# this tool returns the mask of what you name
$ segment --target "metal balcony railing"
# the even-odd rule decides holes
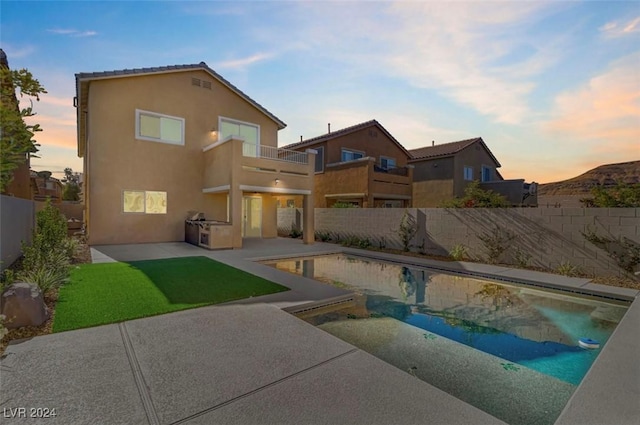
[[[256,157],[302,164],[308,164],[308,155],[306,152],[302,152],[262,145],[258,146],[255,144],[244,142],[243,145],[243,156],[250,157]]]

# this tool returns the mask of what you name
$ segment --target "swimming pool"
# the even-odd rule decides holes
[[[599,351],[579,348],[578,340],[585,337],[598,340],[603,347],[629,306],[625,303],[466,276],[451,274],[416,266],[389,263],[362,257],[338,254],[309,258],[290,259],[264,263],[279,269],[352,290],[356,293],[355,301],[349,307],[316,315],[307,312],[301,318],[443,390],[512,424],[552,424],[595,359]]]

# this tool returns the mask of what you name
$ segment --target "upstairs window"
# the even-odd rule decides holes
[[[380,167],[385,170],[396,168],[396,160],[393,158],[380,156]]]
[[[482,166],[481,181],[483,182],[487,182],[493,180],[492,175],[492,170],[491,168],[486,166]]]
[[[315,171],[316,173],[320,173],[324,171],[324,147],[319,147],[314,149],[318,152],[317,153],[315,159]]]
[[[178,145],[184,145],[184,134],[185,120],[182,118],[170,116],[152,112],[136,109],[136,138],[142,140],[159,142]]]
[[[356,160],[364,157],[364,152],[357,151],[346,149],[342,149],[341,156],[341,160],[342,162],[346,162]]]
[[[243,156],[250,156],[254,157],[258,156],[258,149],[260,145],[260,129],[258,125],[246,122],[220,117],[219,120],[219,125],[220,133],[219,140],[224,140],[230,136],[239,136],[244,140],[243,151]]]
[[[474,180],[473,171],[473,167],[467,166],[465,166],[464,169],[464,180],[470,181]]]

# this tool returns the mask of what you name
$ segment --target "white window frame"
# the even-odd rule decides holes
[[[380,167],[386,170],[390,169],[397,168],[397,163],[395,158],[391,157],[383,156],[381,154],[380,159]],[[388,167],[383,166],[382,161],[383,163],[383,159],[389,161],[389,160],[393,161],[394,165],[391,167],[386,166]]]
[[[492,180],[491,178],[487,180],[485,180],[485,170],[489,170],[489,177],[491,177],[492,171],[492,167],[484,165],[482,165],[481,168],[481,182],[487,182]]]
[[[218,116],[218,131],[220,135],[222,132],[222,122],[225,121],[233,124],[242,125],[253,127],[257,128],[257,140],[256,144],[257,148],[257,152],[260,152],[259,148],[261,145],[261,129],[259,124],[244,121],[222,116]],[[219,141],[224,141],[223,139]],[[237,135],[240,137],[242,136]]]
[[[325,152],[324,146],[320,146],[322,147],[313,148],[317,151],[316,156],[316,160],[321,156],[322,156],[321,165],[321,169],[319,170],[315,169],[315,165],[314,167],[315,171],[316,174],[321,173],[323,173],[325,168],[324,165],[324,150]]]
[[[121,197],[122,213],[127,214],[139,214],[160,215],[164,215],[168,213],[168,193],[165,191],[152,191],[132,189],[123,189]],[[165,212],[148,212],[147,209],[146,200],[147,196],[147,192],[163,192],[165,195],[165,199],[167,199],[167,206]],[[124,206],[125,208],[125,192],[139,192],[143,194],[143,211],[125,211]]]
[[[135,109],[135,139],[141,140],[164,143],[169,144],[183,146],[185,145],[185,119],[180,117],[173,116],[139,109]],[[162,139],[162,133],[160,138],[156,138],[140,135],[140,116],[145,115],[160,118],[170,119],[180,121],[181,125],[181,140],[178,142],[172,140]]]
[[[464,168],[464,180],[467,181],[473,181],[474,179],[474,167],[465,165]],[[470,175],[468,175],[468,171],[470,171]]]
[[[352,149],[346,148],[341,148],[341,162],[348,162],[353,161],[366,157],[366,153],[364,151],[360,151]],[[345,152],[348,152],[357,154],[361,154],[363,156],[360,158],[356,158],[352,160],[345,161],[343,158],[345,156],[343,156]]]

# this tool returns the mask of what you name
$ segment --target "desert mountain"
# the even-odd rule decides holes
[[[541,184],[538,189],[538,194],[543,196],[548,195],[575,195],[590,194],[590,189],[596,186],[610,187],[622,183],[631,184],[640,183],[640,161],[634,161],[621,163],[602,165],[586,172],[576,177],[562,181],[544,184]]]

